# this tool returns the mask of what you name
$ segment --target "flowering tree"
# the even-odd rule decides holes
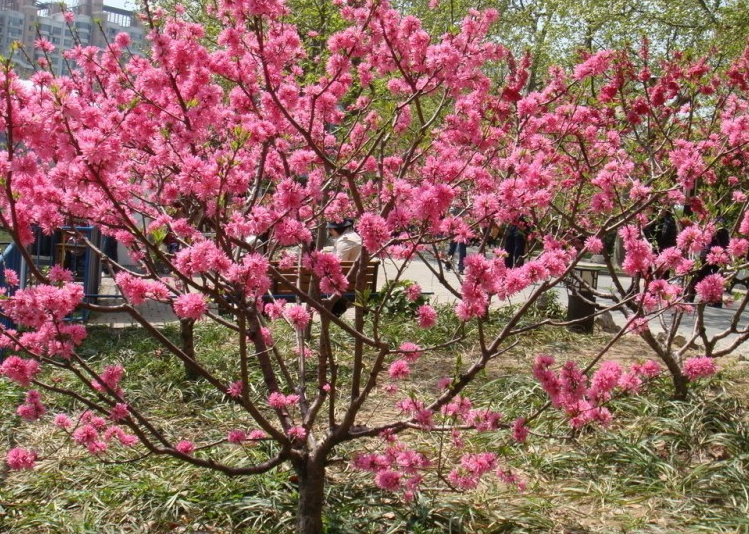
[[[651,71],[646,58],[605,52],[592,56],[570,73],[554,68],[543,90],[524,95],[529,60],[516,60],[502,47],[484,38],[497,13],[472,11],[454,33],[431,37],[414,17],[402,17],[385,2],[343,4],[340,13],[348,25],[311,58],[280,0],[219,2],[211,12],[223,28],[213,49],[204,47],[202,27],[145,7],[153,44],[150,56],[125,59],[128,43],[122,34],[104,51],[80,47],[67,55],[80,68],[64,79],[44,70],[51,43],[38,40],[40,69],[26,87],[7,66],[0,81],[0,116],[8,144],[0,157],[3,179],[0,220],[21,246],[33,242],[35,225],[48,233],[77,219],[124,244],[139,268],[130,272],[117,265],[116,281],[125,303],[109,306],[88,303],[71,273],[57,266],[47,272],[36,268],[25,250],[34,284],[15,291],[0,307],[20,328],[3,330],[3,345],[9,354],[0,372],[30,390],[18,413],[31,421],[45,415],[44,395],[66,395],[75,399],[80,412],[56,415],[53,422],[75,443],[100,456],[119,443],[233,475],[258,474],[290,462],[299,479],[298,533],[321,532],[326,463],[336,445],[380,436],[384,452],[356,456],[354,466],[374,472],[377,485],[413,496],[431,459],[397,438],[406,432],[451,430],[457,448],[462,430],[509,430],[518,442],[527,438],[529,417],[505,423],[498,412],[473,406],[467,396],[470,382],[524,332],[553,322],[520,323],[539,296],[560,283],[586,254],[604,252],[603,239],[619,231],[626,253],[623,270],[638,282],[627,288],[607,255],[617,291],[598,294],[601,309],[625,309],[631,330],[642,333],[666,364],[681,394],[688,380],[713,372],[711,358],[685,362],[649,332],[649,319],[696,310],[721,297],[726,267],[743,264],[749,244],[742,236],[696,260],[716,229],[706,212],[696,211],[675,247],[655,253],[643,234],[651,210],[687,202],[697,189],[706,206],[723,203],[725,187],[739,184],[747,139],[747,57],[740,58],[725,76],[710,72],[707,62],[676,62]],[[461,322],[473,324],[477,350],[472,361],[456,359],[453,376],[440,377],[436,395],[398,399],[399,417],[374,425],[359,424],[379,384],[392,392],[424,352],[443,351],[461,339],[460,330],[435,347],[391,346],[382,335],[382,305],[370,303],[362,275],[371,258],[395,260],[397,280],[410,263],[440,253],[446,241],[480,239],[480,253],[467,257],[464,277],[448,276],[439,262],[427,264],[459,301],[453,312]],[[128,395],[125,365],[92,366],[78,352],[86,337],[86,326],[64,320],[79,306],[98,312],[126,311],[166,349],[241,410],[241,427],[222,429],[223,439],[165,434]],[[605,404],[616,389],[633,392],[659,369],[653,362],[628,369],[606,362],[591,376],[571,362],[556,371],[552,356],[540,355],[533,370],[555,407],[565,412],[573,428],[610,420]],[[196,321],[217,322],[237,336],[232,374],[204,365],[190,344],[176,345],[137,311],[146,299],[170,303],[188,333]],[[326,222],[355,215],[363,243],[362,255],[348,274],[335,256],[318,249]],[[524,264],[507,268],[501,252],[487,258],[486,227],[527,221],[535,236]],[[487,470],[517,483],[492,452],[466,453],[445,480],[457,488],[471,488]],[[299,303],[285,306],[268,296],[272,278],[294,265],[312,272],[311,288],[287,283]],[[528,298],[500,328],[492,328],[487,309],[524,291]],[[263,458],[222,455],[226,443],[245,447],[260,441],[273,443]],[[685,304],[684,293],[703,261],[720,269],[694,286],[701,304]],[[69,390],[44,379],[43,364],[78,377],[81,388]],[[342,293],[357,294],[352,320],[338,318],[330,309]],[[37,453],[19,446],[6,459],[12,468],[32,468]],[[272,336],[282,323],[293,333],[295,349],[287,354]],[[749,233],[744,194],[734,193],[740,233]],[[421,328],[433,328],[439,314],[424,304],[415,319]],[[326,73],[316,78],[299,65],[322,63]],[[331,342],[333,331],[348,339],[344,351]],[[723,354],[706,340],[707,357]],[[167,251],[165,241],[177,242],[177,252]],[[500,82],[488,76],[503,71]],[[735,344],[749,336],[743,329]]]

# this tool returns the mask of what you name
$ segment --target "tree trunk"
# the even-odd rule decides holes
[[[686,377],[680,372],[677,374],[672,373],[672,381],[674,388],[674,399],[682,401],[687,399],[688,391],[688,381]]]
[[[325,471],[324,460],[316,460],[308,457],[295,466],[298,477],[298,493],[299,497],[296,528],[297,534],[322,534],[323,530],[322,511],[323,513],[325,482]]]
[[[180,330],[181,348],[184,353],[193,360],[195,360],[194,333],[194,328],[195,320],[191,319],[180,319]],[[185,376],[186,380],[196,380],[199,376],[199,375],[195,368],[186,360],[184,362]]]

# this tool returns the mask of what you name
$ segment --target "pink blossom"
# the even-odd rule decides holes
[[[519,443],[525,443],[527,439],[529,433],[529,429],[526,425],[526,418],[519,418],[514,421],[512,425],[512,429],[513,439]]]
[[[465,418],[466,423],[474,426],[475,429],[480,432],[484,432],[498,429],[503,414],[499,412],[494,412],[487,409],[475,409],[469,411]]]
[[[602,252],[603,248],[603,243],[600,238],[595,236],[591,236],[586,239],[585,243],[585,247],[593,254],[598,254]]]
[[[298,305],[294,305],[286,308],[284,311],[285,316],[297,330],[302,330],[307,327],[311,319],[310,315],[304,306]]]
[[[714,359],[707,357],[696,357],[687,359],[684,363],[682,371],[685,376],[691,381],[693,381],[699,378],[710,376],[717,372],[717,367]]]
[[[0,366],[0,375],[3,375],[23,386],[29,386],[34,377],[39,371],[39,363],[35,360],[26,360],[16,356],[9,356]]]
[[[451,470],[447,477],[448,482],[457,489],[463,491],[468,491],[476,488],[479,480],[477,476],[456,468]]]
[[[362,239],[363,246],[373,255],[379,252],[386,244],[390,238],[391,233],[385,220],[378,215],[368,212],[361,215],[356,227],[358,232]]]
[[[417,319],[419,327],[425,329],[430,328],[435,325],[438,317],[437,312],[431,306],[427,305],[423,305],[418,308],[417,313]]]
[[[296,440],[301,441],[305,440],[307,436],[307,432],[304,428],[299,426],[295,426],[288,429],[287,434],[291,440]]]
[[[227,387],[227,393],[230,397],[237,398],[241,398],[243,389],[242,381],[240,380],[232,383]]]
[[[174,301],[173,305],[176,315],[181,318],[197,320],[201,318],[208,310],[208,308],[205,296],[199,293],[186,293],[178,296]]]
[[[711,274],[706,277],[695,285],[695,291],[702,302],[710,303],[721,302],[724,293],[725,279],[721,274]]]
[[[37,454],[33,451],[21,448],[14,448],[9,450],[6,457],[7,464],[11,470],[32,470],[37,459]]]
[[[85,424],[74,431],[73,435],[73,439],[77,444],[82,445],[87,445],[99,439],[99,432],[95,426],[91,424]]]
[[[241,430],[236,429],[234,430],[230,430],[227,435],[227,442],[234,444],[240,444],[247,439],[247,433]]]
[[[51,282],[56,283],[72,283],[74,280],[74,273],[71,271],[59,265],[55,265],[50,268],[48,276]]]
[[[411,342],[403,342],[399,347],[399,351],[403,357],[407,362],[412,363],[416,362],[423,354],[420,347],[416,344]]]
[[[439,379],[437,383],[437,387],[438,391],[446,390],[449,389],[453,382],[453,379],[449,377],[443,377]]]
[[[61,429],[67,430],[71,428],[74,424],[70,417],[64,414],[57,414],[53,419],[53,424]]]
[[[98,391],[104,392],[108,389],[120,395],[123,391],[119,387],[119,383],[124,375],[124,367],[119,364],[115,364],[106,367],[97,380],[91,381],[91,386]]]
[[[11,286],[18,287],[20,283],[17,274],[14,270],[10,269],[4,269],[4,277],[6,284]]]
[[[375,476],[375,484],[380,488],[391,491],[395,491],[399,489],[401,485],[401,480],[402,476],[400,472],[389,470],[381,470]]]
[[[410,374],[410,369],[408,363],[404,360],[396,360],[389,365],[388,373],[391,379],[403,379],[407,378]]]
[[[40,393],[36,390],[29,390],[26,395],[25,403],[19,406],[17,410],[18,415],[25,420],[30,421],[34,421],[42,417],[47,411],[45,405],[41,402]]]
[[[34,44],[36,48],[42,51],[47,53],[51,52],[55,50],[55,46],[51,42],[45,38],[36,39]]]
[[[653,378],[656,377],[662,373],[662,368],[659,363],[653,360],[647,360],[641,364],[636,364],[632,366],[632,370],[635,374],[649,378]]]
[[[286,301],[280,300],[281,301],[272,302],[265,304],[264,309],[264,313],[270,320],[275,320],[283,316],[284,308],[286,304]]]
[[[441,413],[448,417],[467,416],[472,407],[472,402],[467,398],[463,397],[460,395],[456,395],[452,400],[441,408]]]
[[[272,392],[268,398],[268,403],[272,408],[281,410],[294,405],[299,404],[300,396],[296,394],[285,395],[279,392]]]
[[[192,454],[195,450],[195,444],[192,442],[187,440],[183,440],[178,442],[175,446],[175,450],[183,454],[188,455]]]
[[[594,76],[605,72],[609,65],[613,57],[613,53],[609,50],[603,50],[589,57],[582,63],[577,65],[574,69],[573,78],[578,81],[590,76]]]
[[[559,406],[561,391],[561,386],[557,374],[548,368],[555,363],[553,356],[541,354],[536,358],[533,369],[533,375],[539,382],[544,390],[549,396],[552,402],[555,406]]]
[[[642,381],[636,373],[632,372],[623,373],[618,382],[618,387],[625,391],[629,393],[638,393],[642,385]]]
[[[480,476],[496,467],[496,454],[489,452],[485,452],[483,453],[471,454],[471,453],[463,455],[460,462],[461,467],[475,476]]]
[[[110,411],[110,419],[117,422],[123,421],[129,417],[130,413],[128,405],[123,403],[117,403]]]
[[[260,430],[252,430],[248,435],[247,439],[251,441],[258,441],[262,440],[267,439],[267,435],[264,431]]]
[[[599,403],[609,400],[612,390],[616,387],[623,372],[620,363],[613,361],[605,361],[599,368],[593,376],[590,389],[588,393],[590,397]]]
[[[407,297],[409,301],[413,302],[417,300],[421,296],[422,288],[418,284],[414,283],[414,284],[409,285],[405,292]]]
[[[519,476],[508,469],[504,469],[500,467],[496,470],[496,475],[503,483],[516,486],[520,492],[525,491],[526,484]]]

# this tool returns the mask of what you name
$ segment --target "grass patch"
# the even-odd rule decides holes
[[[330,469],[325,522],[328,533],[596,533],[749,532],[749,420],[745,404],[732,384],[745,375],[736,369],[694,386],[687,402],[671,402],[669,381],[664,377],[640,396],[617,399],[610,406],[616,418],[610,427],[572,435],[559,414],[547,412],[533,430],[550,437],[532,436],[527,445],[512,444],[505,431],[466,435],[466,449],[497,451],[502,463],[521,475],[529,485],[524,493],[489,479],[476,491],[464,494],[438,491],[434,472],[415,502],[405,503],[373,486],[370,476],[350,469],[347,461],[353,451],[375,443],[349,444],[336,450]],[[104,464],[72,445],[61,445],[48,422],[21,425],[14,411],[24,392],[5,381],[0,381],[0,429],[5,450],[18,442],[36,444],[46,457],[34,472],[0,472],[0,532],[30,533],[287,533],[293,530],[296,496],[292,473],[285,467],[261,476],[232,478],[165,458],[147,458],[127,464],[127,453],[115,454]],[[127,396],[169,436],[200,435],[208,441],[222,437],[227,429],[249,425],[247,417],[203,381],[185,381],[182,364],[162,351],[141,329],[91,328],[84,355],[94,369],[118,361],[127,367]],[[583,354],[594,352],[607,338],[541,328],[483,372],[470,395],[475,403],[503,412],[508,421],[546,403],[546,396],[528,374],[533,355],[539,352]],[[201,326],[195,332],[201,363],[228,382],[236,379],[236,344],[222,328]],[[463,340],[444,353],[434,352],[414,366],[413,379],[407,388],[418,394],[432,388],[436,371],[452,372],[457,354],[470,359],[474,346]],[[383,326],[382,335],[394,343],[404,339],[427,346],[460,330],[448,309],[436,330],[420,330],[407,321],[393,321]],[[441,444],[447,456],[457,457],[461,452],[448,448],[445,435],[415,435],[409,439],[422,450],[436,450]],[[378,394],[367,408],[373,418],[390,408],[394,399]],[[263,445],[244,452],[226,445],[214,454],[259,457],[268,452]],[[635,359],[643,355],[640,345],[622,346],[620,356]],[[49,407],[50,413],[77,408],[73,402],[64,399]],[[292,349],[285,332],[277,331],[280,348],[287,355]],[[341,367],[339,374],[345,382],[349,369],[340,338]],[[175,341],[180,337],[177,327],[166,327],[163,332]],[[497,313],[491,328],[500,328],[508,316]],[[56,383],[73,388],[77,385],[60,373]]]

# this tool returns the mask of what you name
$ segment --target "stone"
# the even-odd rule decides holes
[[[678,334],[673,337],[672,347],[681,348],[685,346],[688,340],[682,334]],[[661,345],[665,345],[667,340],[667,336],[666,332],[660,332],[656,335],[656,339]],[[702,347],[695,341],[687,348],[699,350]]]
[[[595,323],[603,332],[615,334],[619,332],[622,329],[616,325],[610,312],[607,311],[595,318]]]

